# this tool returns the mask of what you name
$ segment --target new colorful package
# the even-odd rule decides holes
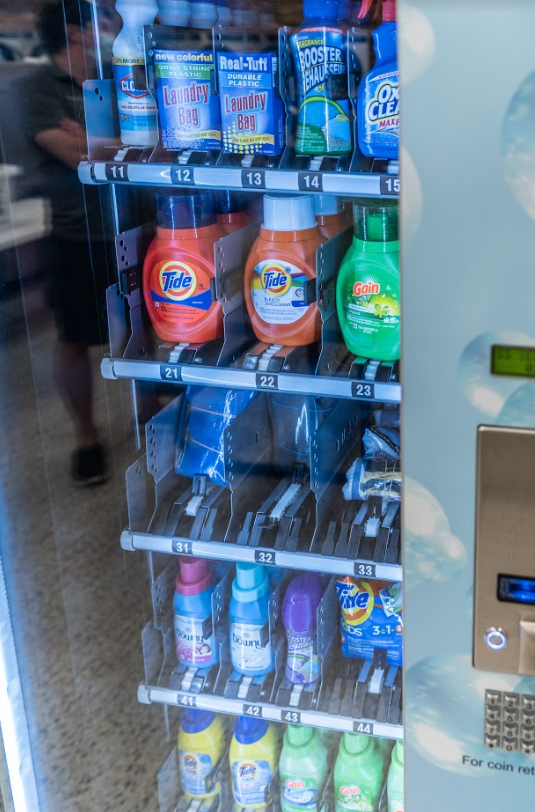
[[[219,52],[218,57],[218,79],[220,99],[223,146],[223,152],[234,154],[255,154],[278,155],[284,150],[284,109],[282,101],[277,91],[277,57],[275,53],[259,54],[237,54],[229,52]]]
[[[357,580],[349,575],[336,580],[337,595],[341,606],[341,626],[342,652],[344,656],[372,659],[376,648],[386,649],[388,664],[402,666],[402,633],[403,629],[402,584],[398,582],[374,581]]]
[[[215,65],[212,51],[172,50],[154,50],[154,67],[160,126],[160,138],[163,147],[167,149],[219,150],[221,146],[221,129],[219,101],[214,92],[214,75]]]

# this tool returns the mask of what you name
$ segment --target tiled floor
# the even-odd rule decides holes
[[[173,745],[165,738],[162,708],[138,705],[135,689],[143,674],[140,633],[151,614],[145,584],[146,564],[141,554],[123,553],[118,537],[125,519],[124,470],[136,455],[128,387],[116,382],[106,383],[96,374],[96,404],[98,420],[113,451],[111,458],[112,475],[107,485],[91,490],[76,490],[69,476],[69,459],[73,444],[72,426],[56,391],[51,373],[55,332],[52,320],[42,306],[38,289],[26,291],[26,323],[19,296],[0,300],[0,442],[2,450],[0,474],[0,548],[7,581],[42,812],[152,812],[157,809],[156,773]],[[98,368],[99,351],[93,355]]]

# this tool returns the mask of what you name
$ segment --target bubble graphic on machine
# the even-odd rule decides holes
[[[406,554],[404,572],[406,589],[411,590],[419,586],[430,582],[439,583],[455,578],[466,565],[467,561],[466,551],[462,542],[451,532],[448,519],[439,501],[419,482],[407,477],[404,484],[404,519],[405,523],[404,540]]]
[[[535,382],[530,381],[521,385],[509,396],[499,414],[496,422],[500,425],[535,429]]]
[[[485,690],[489,688],[489,673],[474,670],[469,654],[445,653],[419,661],[407,671],[405,696],[406,712],[405,740],[422,758],[445,770],[465,776],[489,778],[489,771],[463,762],[463,756],[469,754],[474,763],[479,759],[486,763],[491,752],[483,743]],[[518,675],[496,674],[492,676],[492,688],[501,691],[517,691]],[[507,762],[513,765],[529,764],[528,757],[521,753],[507,754]]]
[[[422,187],[418,171],[411,157],[405,148],[402,147],[400,152],[401,175],[403,178],[403,193],[400,200],[403,227],[404,243],[405,247],[419,229],[421,223],[423,207],[423,200]]]
[[[509,397],[520,386],[521,380],[515,377],[493,376],[490,372],[490,366],[491,348],[493,344],[500,344],[516,346],[535,346],[535,339],[518,331],[509,330],[485,332],[474,338],[462,352],[459,363],[459,374],[464,395],[472,406],[480,412],[494,419],[499,415]]]
[[[409,3],[404,3],[400,10],[400,25],[399,32],[403,66],[402,81],[405,85],[415,81],[425,74],[433,59],[435,51],[435,37],[432,25],[428,18],[421,10]]]
[[[521,84],[512,99],[507,110],[502,127],[501,145],[504,173],[505,179],[514,197],[531,219],[535,220],[535,72],[532,72]]]

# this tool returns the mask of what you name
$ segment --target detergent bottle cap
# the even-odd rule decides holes
[[[264,195],[264,217],[263,228],[272,231],[301,231],[317,226],[315,218],[313,199],[312,195]]]
[[[217,223],[217,216],[213,192],[185,192],[183,193],[156,193],[156,202],[157,225],[163,229],[169,230],[201,228]]]
[[[190,596],[200,594],[210,587],[212,580],[212,575],[208,561],[200,558],[186,557],[180,557],[179,561],[180,565],[180,571],[176,578],[176,589],[179,594]]]
[[[237,741],[242,744],[251,744],[260,740],[267,732],[269,725],[268,721],[256,718],[240,716],[236,720],[234,727],[234,734]]]
[[[305,726],[288,724],[285,735],[287,738],[289,744],[296,747],[301,747],[309,743],[314,735],[314,728]]]
[[[370,737],[362,734],[346,733],[343,736],[342,742],[346,752],[352,755],[358,755],[365,752],[370,747],[371,741]]]
[[[356,238],[365,241],[385,243],[398,240],[398,206],[396,201],[388,202],[384,201],[378,204],[360,200],[354,204],[354,233]]]
[[[316,18],[337,20],[339,13],[337,0],[304,0],[303,5],[303,10],[305,19],[314,19]]]
[[[182,730],[186,733],[197,733],[206,729],[211,725],[215,718],[215,713],[211,711],[191,708],[187,708],[181,712],[180,723]]]
[[[343,202],[341,198],[335,195],[325,194],[316,194],[314,197],[314,207],[316,216],[323,216],[334,215],[343,212]]]
[[[382,5],[382,22],[395,22],[397,18],[396,11],[396,0],[383,0]],[[359,19],[366,17],[373,4],[374,0],[363,0],[359,15]]]
[[[248,201],[243,193],[226,190],[222,190],[215,193],[216,205],[218,214],[230,214],[248,210],[249,205]]]
[[[232,584],[232,593],[234,598],[241,602],[251,602],[262,598],[267,592],[269,588],[269,579],[266,571],[261,565],[245,563],[236,563],[236,576]]]

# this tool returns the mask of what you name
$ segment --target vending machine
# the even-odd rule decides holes
[[[424,2],[420,0],[305,0],[291,4],[182,0],[118,0],[115,6],[82,0],[79,25],[65,14],[67,37],[82,37],[88,75],[80,91],[87,142],[77,171],[80,185],[100,197],[101,243],[89,234],[96,284],[106,263],[107,341],[100,354],[95,398],[105,418],[110,481],[76,493],[59,472],[56,450],[68,432],[53,400],[47,330],[31,314],[32,291],[23,280],[18,316],[28,333],[1,351],[8,382],[0,407],[14,428],[6,440],[0,614],[0,723],[6,760],[0,779],[4,805],[15,812],[115,812],[398,812],[530,808],[535,782],[535,556],[533,550],[535,435],[535,283],[529,261],[535,245],[535,76],[532,52],[535,12],[522,4]]]

